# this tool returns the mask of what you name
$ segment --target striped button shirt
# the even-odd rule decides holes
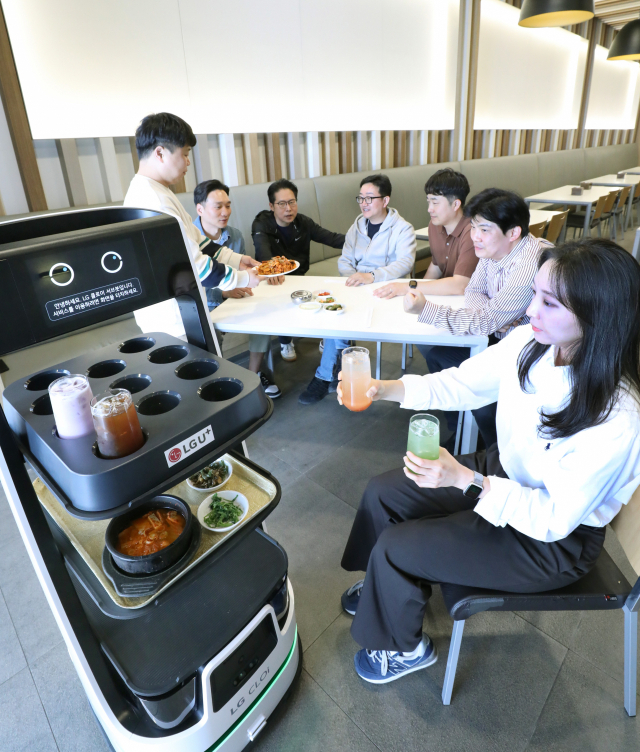
[[[457,335],[473,334],[478,335],[494,335],[500,339],[504,337],[518,325],[529,323],[529,318],[524,314],[533,297],[532,284],[538,268],[538,259],[542,248],[553,245],[528,233],[508,255],[498,261],[491,259],[480,259],[465,291],[465,308],[456,309],[427,301],[418,321],[433,325]],[[498,331],[507,328],[504,332]]]

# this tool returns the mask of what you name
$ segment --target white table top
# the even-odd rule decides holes
[[[419,323],[417,315],[404,312],[402,295],[386,301],[373,296],[373,290],[387,283],[382,282],[358,287],[346,287],[343,277],[301,276],[286,275],[284,284],[276,286],[262,282],[254,291],[254,296],[238,299],[230,298],[211,312],[211,320],[217,329],[228,332],[315,337],[329,337],[390,342],[403,342],[450,345],[470,347],[476,345],[486,346],[487,338],[482,335],[456,336],[430,325]],[[325,289],[332,292],[336,301],[346,306],[346,312],[340,315],[323,310],[316,313],[302,311],[291,300],[291,292],[302,289],[312,292]],[[464,307],[464,296],[429,296],[428,300],[456,308]]]
[[[618,179],[616,174],[610,174],[591,179],[588,181],[595,185],[608,186],[615,186],[624,187],[636,185],[640,182],[640,174],[631,174],[627,173],[623,179]]]
[[[624,170],[628,174],[640,174],[640,166],[636,166],[638,167],[634,167]]]
[[[530,224],[537,224],[544,221],[549,222],[553,216],[563,213],[559,211],[530,209]]]
[[[597,200],[600,196],[606,195],[610,192],[610,188],[602,186],[594,186],[589,190],[584,190],[582,195],[572,195],[571,191],[574,186],[570,185],[566,185],[561,187],[527,197],[524,200],[539,203],[545,203],[582,204],[591,203]]]
[[[427,240],[429,239],[428,230],[428,226],[426,227],[415,230],[416,238],[422,240]]]

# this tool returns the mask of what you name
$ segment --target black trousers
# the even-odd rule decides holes
[[[348,571],[366,571],[365,581],[351,631],[356,642],[367,649],[413,651],[421,639],[424,614],[431,591],[430,583],[440,582],[522,593],[547,591],[563,587],[585,575],[597,560],[604,541],[605,529],[580,526],[565,539],[549,543],[538,541],[508,526],[496,527],[472,510],[476,504],[456,488],[421,489],[399,469],[378,476],[370,481],[361,501],[342,559],[342,567]],[[457,457],[459,462],[486,475],[505,476],[495,445],[490,450]]]
[[[435,373],[450,368],[456,367],[469,358],[470,349],[461,347],[417,345],[418,349],[427,362],[430,373]],[[496,422],[496,415],[497,403],[493,403],[472,411],[485,447],[489,447],[497,442]],[[449,429],[455,432],[457,428],[458,412],[448,410],[445,414]],[[499,341],[494,335],[489,335],[489,347]]]

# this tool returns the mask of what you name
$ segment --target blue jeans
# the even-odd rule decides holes
[[[350,341],[324,338],[324,348],[320,364],[316,371],[315,376],[322,380],[329,381],[333,381],[333,370],[338,358],[338,351],[348,347]]]

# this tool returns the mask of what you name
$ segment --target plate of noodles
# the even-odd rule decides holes
[[[256,269],[259,276],[270,277],[279,276],[293,272],[300,267],[300,263],[298,261],[290,260],[283,256],[277,256],[261,263]]]

